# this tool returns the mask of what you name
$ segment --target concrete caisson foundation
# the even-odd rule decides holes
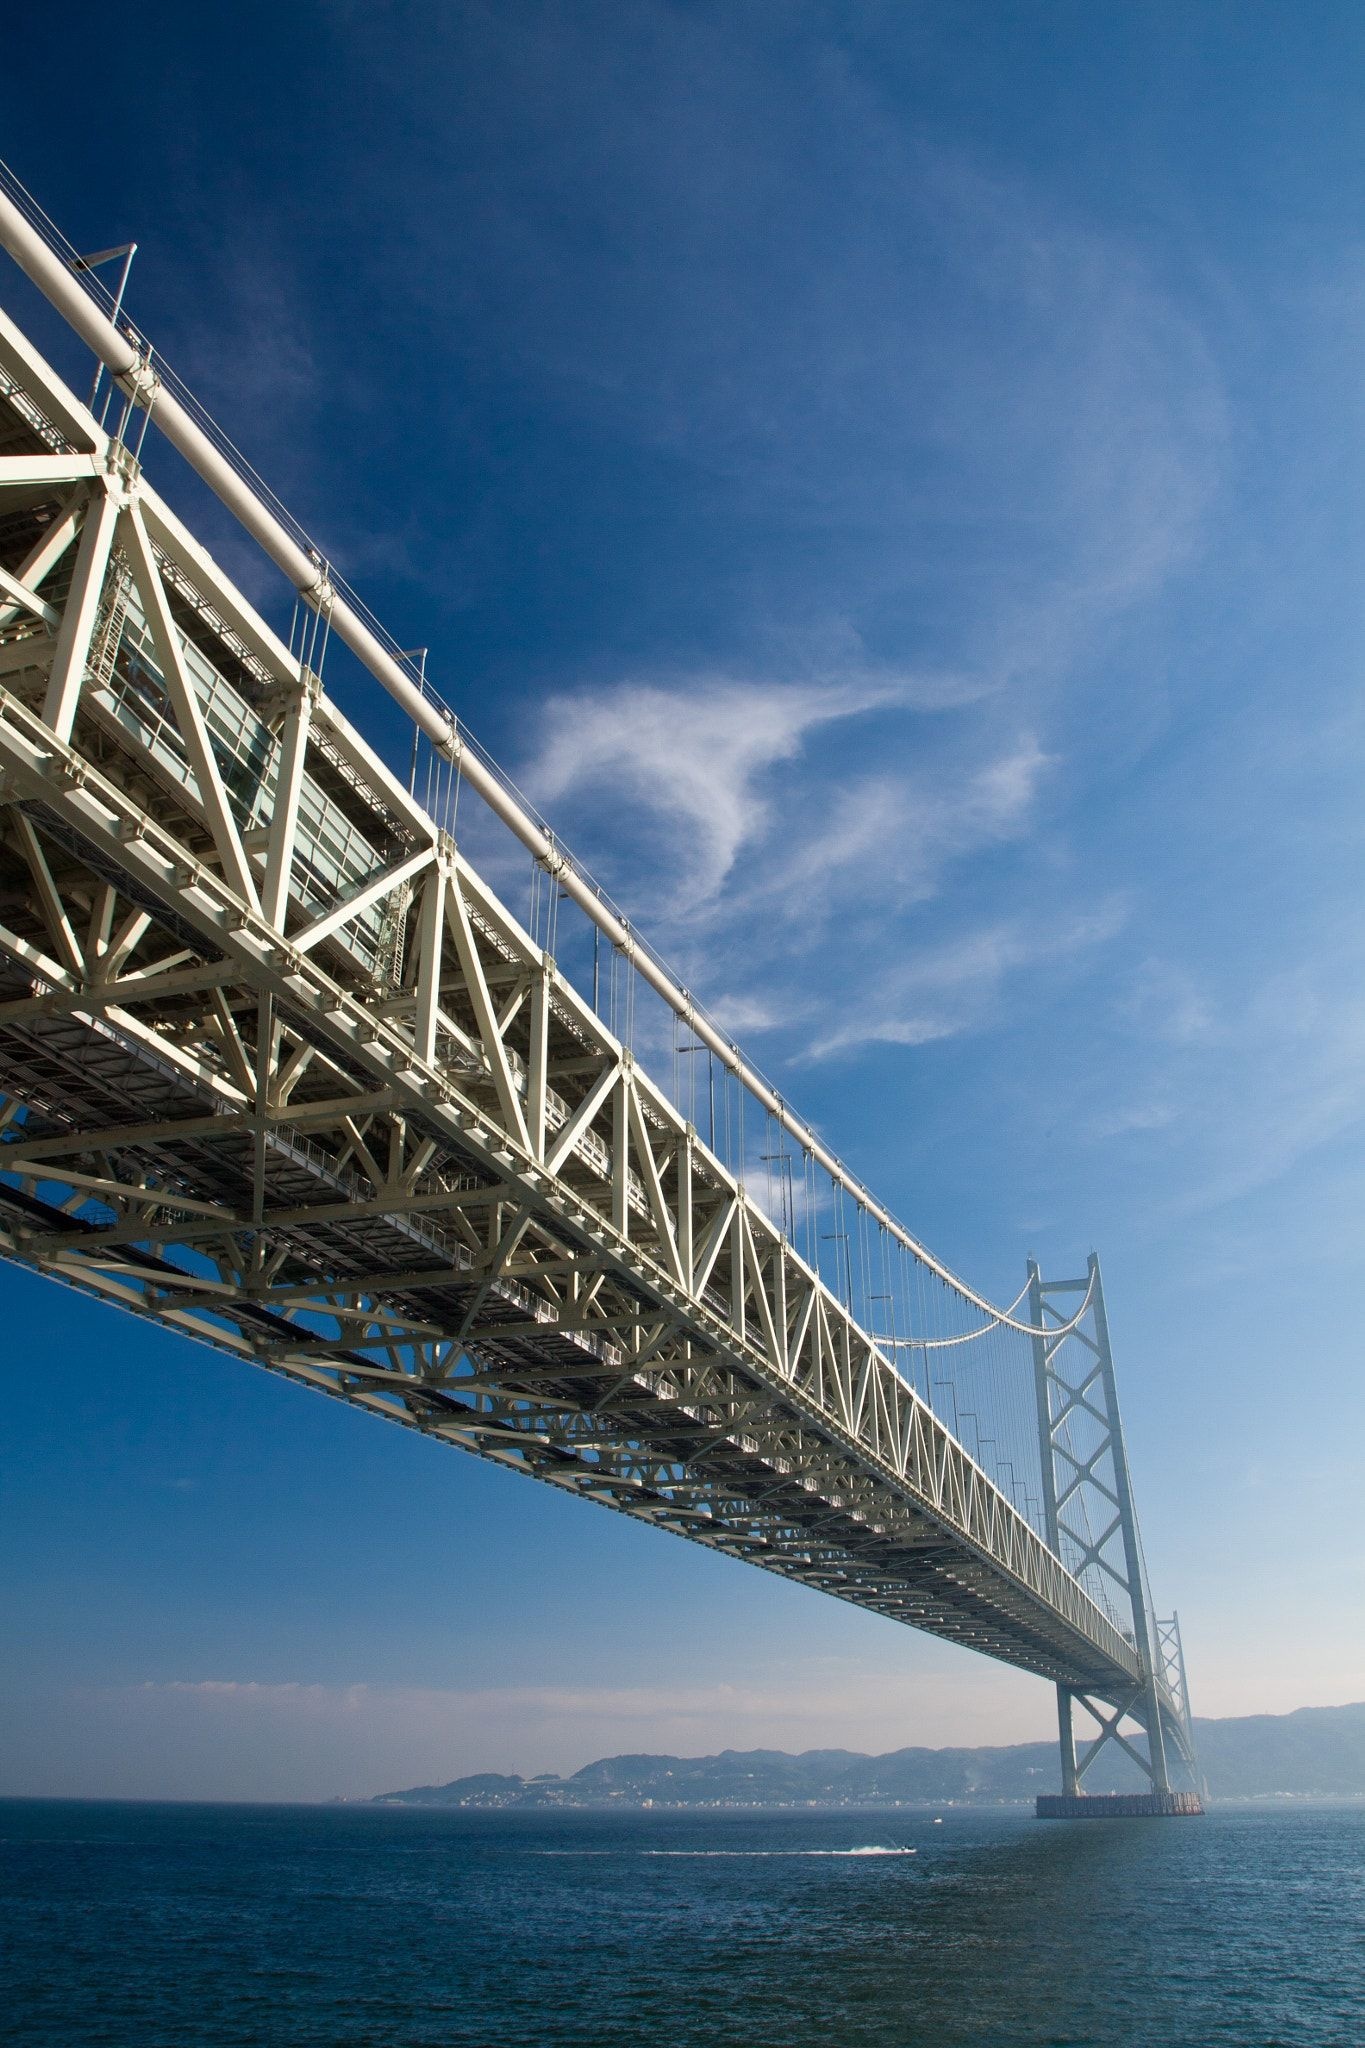
[[[1197,1794],[1183,1791],[1151,1792],[1138,1794],[1038,1795],[1036,1802],[1037,1818],[1074,1819],[1100,1819],[1197,1816],[1205,1811]]]

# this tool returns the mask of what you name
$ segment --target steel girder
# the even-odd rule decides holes
[[[1142,1676],[1135,1648],[981,1470],[529,935],[145,481],[126,447],[106,436],[13,327],[0,319],[0,1252],[243,1359],[521,1471],[1100,1697],[1124,1693]]]

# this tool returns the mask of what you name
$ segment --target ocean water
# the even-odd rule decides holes
[[[325,2048],[540,2048],[540,2044],[674,2048],[1062,2048],[1361,2048],[1365,2041],[1365,1809],[1217,1810],[1201,1821],[1042,1823],[1015,1812],[867,1813],[516,1815],[373,1809],[3,1802],[0,1817],[0,2038],[18,2048],[116,2043],[116,2048],[325,2044]]]

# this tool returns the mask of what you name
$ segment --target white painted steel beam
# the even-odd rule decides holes
[[[332,628],[440,752],[458,764],[463,778],[665,1003],[784,1130],[897,1241],[994,1324],[1028,1333],[1028,1326],[987,1300],[949,1270],[869,1193],[697,1007],[693,999],[601,897],[601,893],[460,734],[452,714],[423,691],[329,580],[322,563],[302,550],[256,492],[133,346],[104,315],[7,194],[0,190],[0,242],[106,366],[127,396],[143,409],[259,543],[308,604],[325,613]]]
[[[0,671],[0,864],[7,907],[0,962],[0,1253],[378,1414],[1117,1703],[1142,1675],[1132,1646],[656,1085],[130,465],[90,424],[90,504],[54,639],[24,623],[19,668]],[[487,798],[560,881],[708,1043],[702,1018],[483,766]],[[110,369],[204,460],[231,466],[119,335],[93,328]],[[1028,1330],[961,1285],[873,1206],[925,1270],[990,1319]],[[28,361],[34,418],[71,421],[74,400]],[[421,699],[426,732],[470,769],[475,759],[443,714]],[[340,603],[310,562],[304,594],[337,617]],[[285,571],[307,560],[276,524]],[[761,1090],[729,1046],[725,1063]],[[779,1123],[802,1132],[769,1091]]]

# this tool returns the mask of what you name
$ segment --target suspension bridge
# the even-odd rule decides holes
[[[956,1276],[863,1187],[695,1000],[540,819],[335,571],[125,315],[131,246],[82,256],[7,175],[0,183],[0,244],[94,355],[94,384],[81,398],[0,306],[0,1255],[219,1350],[509,1468],[1036,1674],[1057,1686],[1062,1788],[1042,1813],[1197,1813],[1199,1785],[1178,1621],[1153,1609],[1130,1482],[1099,1263],[1049,1278],[1031,1264],[1018,1299],[998,1306]],[[275,624],[232,582],[148,479],[158,436],[172,443],[260,545],[282,578]],[[339,709],[322,682],[329,660],[356,658],[411,719],[412,749],[395,768]],[[1120,1798],[1083,1792],[1086,1769],[1113,1746],[1127,1753],[1148,1789]],[[488,884],[498,834],[531,872],[524,914]],[[99,273],[122,257],[116,298]]]

